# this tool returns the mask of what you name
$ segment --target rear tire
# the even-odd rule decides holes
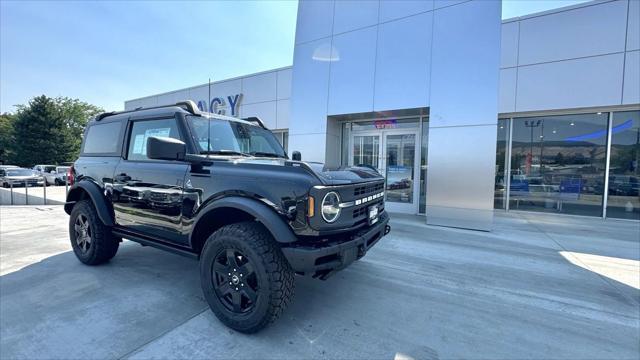
[[[113,236],[109,227],[105,226],[99,218],[92,202],[88,200],[82,200],[75,204],[71,212],[69,222],[69,234],[72,247],[77,258],[83,263],[89,265],[97,265],[108,261],[116,255],[119,245],[120,239]]]
[[[255,333],[277,319],[292,300],[294,288],[294,273],[269,232],[260,223],[253,221],[233,224],[222,227],[208,238],[201,254],[200,266],[201,282],[204,295],[212,310],[219,320],[232,329],[245,333]]]

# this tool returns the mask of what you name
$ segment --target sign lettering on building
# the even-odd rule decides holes
[[[197,103],[198,108],[202,111],[206,111],[222,115],[239,116],[239,107],[242,96],[242,94],[237,94],[233,95],[230,95],[225,98],[223,97],[218,97],[212,98],[208,105],[206,100],[199,100]]]

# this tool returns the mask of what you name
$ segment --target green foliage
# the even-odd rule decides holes
[[[13,128],[14,126],[15,116],[9,113],[5,113],[0,115],[0,164],[9,163],[13,155],[12,151],[14,147],[14,133]]]
[[[84,128],[89,119],[102,111],[100,108],[77,100],[63,97],[52,98],[42,95],[32,99],[28,105],[20,105],[16,114],[13,129],[12,164],[29,167],[38,164],[57,164],[74,160],[78,155]]]

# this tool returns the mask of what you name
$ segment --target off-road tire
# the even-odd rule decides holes
[[[76,203],[71,212],[69,222],[69,234],[72,247],[77,258],[83,263],[87,265],[97,265],[107,262],[115,256],[119,247],[120,239],[112,235],[110,228],[103,224],[99,218],[92,202],[88,200],[83,200]],[[78,242],[75,226],[79,217],[84,217],[89,226],[90,235],[91,241],[85,251]]]
[[[201,283],[204,295],[211,309],[220,321],[234,330],[245,333],[255,333],[277,319],[292,300],[294,291],[294,273],[272,236],[261,223],[253,221],[226,225],[209,236],[201,253],[200,264]],[[216,276],[214,272],[214,261],[229,248],[245,255],[245,260],[251,263],[257,280],[257,299],[249,312],[243,313],[235,312],[227,308],[216,292]]]

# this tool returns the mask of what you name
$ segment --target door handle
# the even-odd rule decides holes
[[[121,174],[115,175],[114,180],[119,182],[123,182],[130,181],[131,179],[131,177],[123,173]]]

